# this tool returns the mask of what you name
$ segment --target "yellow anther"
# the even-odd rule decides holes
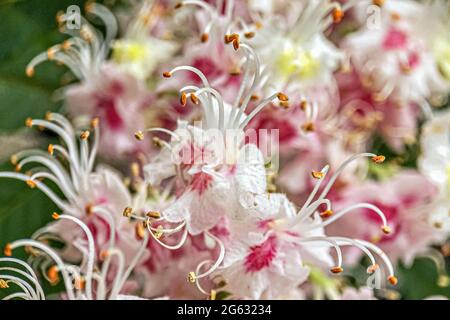
[[[4,255],[7,256],[12,256],[12,248],[11,244],[8,243],[8,245],[7,243],[4,249]]]
[[[133,209],[130,207],[126,207],[123,212],[123,216],[128,218],[129,217],[131,216]]]
[[[29,179],[26,181],[26,183],[29,187],[33,189],[34,188],[36,187],[36,184],[33,180]]]
[[[142,240],[145,237],[146,229],[143,225],[142,223],[136,223],[135,228],[135,230],[137,238]]]
[[[160,224],[157,228],[158,230],[153,232],[154,235],[156,239],[160,239],[163,235],[164,234],[163,231],[164,227],[161,225]]]
[[[34,73],[34,68],[30,66],[26,68],[25,72],[28,77],[33,77],[35,72]]]
[[[215,290],[212,289],[210,293],[210,300],[216,300],[216,298],[217,294]]]
[[[196,275],[195,272],[192,271],[188,273],[187,279],[189,283],[195,283],[197,278],[196,279]]]
[[[75,289],[80,290],[84,290],[86,282],[84,278],[78,277],[75,280],[75,281],[74,285]]]
[[[173,75],[169,72],[163,72],[163,77],[168,78],[169,78]]]
[[[374,264],[372,265],[367,268],[367,273],[371,274],[377,270],[378,268],[379,270],[379,266],[378,264]]]
[[[49,144],[47,150],[50,155],[53,155],[54,153],[54,146],[53,144]]]
[[[325,173],[320,171],[312,171],[311,173],[312,177],[316,179],[320,179],[324,177],[325,175]]]
[[[99,123],[100,121],[98,117],[96,117],[92,119],[90,124],[93,129],[97,128],[99,125]]]
[[[49,48],[47,51],[47,56],[49,60],[53,60],[55,56],[55,50],[53,48]]]
[[[446,275],[440,275],[438,278],[438,279],[437,283],[439,287],[444,288],[449,286],[450,282],[450,280],[448,276]]]
[[[392,229],[388,226],[382,226],[382,232],[387,235],[388,233],[389,235],[392,231]]]
[[[0,289],[5,289],[9,288],[9,286],[7,282],[3,279],[0,279]]]
[[[393,285],[395,285],[393,286],[397,285],[398,281],[397,277],[396,277],[392,275],[388,277],[388,281]]]
[[[57,212],[53,212],[52,214],[52,218],[55,220],[57,220],[61,217],[60,216]]]
[[[20,172],[21,171],[21,167],[20,164],[16,164],[15,166],[15,170],[16,172]]]
[[[25,121],[25,125],[30,128],[33,126],[33,122],[32,118],[28,117]]]
[[[17,155],[13,154],[12,156],[11,154],[10,161],[12,165],[17,165],[18,161],[18,159]]]
[[[384,162],[386,158],[384,157],[386,156],[380,155],[376,156],[374,156],[371,158],[373,162],[379,164]]]
[[[136,139],[142,141],[144,138],[144,133],[141,131],[136,131],[134,135]]]
[[[80,135],[80,139],[83,140],[87,140],[89,138],[90,134],[90,132],[86,130],[87,131],[83,131]]]
[[[312,122],[308,122],[304,124],[303,123],[302,127],[301,127],[303,131],[308,132],[314,132],[315,130],[315,124]]]
[[[386,0],[374,0],[371,2],[375,5],[380,7],[384,5],[385,1]]]
[[[335,8],[332,13],[333,21],[334,23],[338,23],[341,22],[344,16],[344,12],[343,10],[339,8]]]

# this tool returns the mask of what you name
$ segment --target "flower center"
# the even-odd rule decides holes
[[[244,263],[246,272],[255,272],[259,271],[264,268],[269,266],[275,257],[277,249],[276,246],[277,242],[275,236],[270,236],[266,241],[259,245],[250,248],[250,252],[247,256]]]

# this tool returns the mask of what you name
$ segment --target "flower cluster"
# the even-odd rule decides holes
[[[56,296],[63,299],[322,299],[367,299],[395,297],[396,269],[400,262],[410,266],[416,257],[425,256],[436,262],[441,287],[448,285],[444,257],[435,247],[444,246],[450,230],[450,117],[447,111],[434,111],[450,93],[450,40],[447,31],[450,11],[446,1],[415,1],[411,0],[361,1],[303,0],[299,1],[213,0],[143,0],[113,14],[112,8],[88,1],[79,28],[67,27],[74,15],[61,13],[56,16],[59,29],[70,37],[35,57],[25,69],[31,78],[45,60],[65,65],[73,80],[57,92],[64,103],[64,111],[47,113],[43,119],[26,118],[25,125],[56,136],[61,142],[49,144],[46,151],[39,149],[21,151],[10,156],[14,170],[0,172],[0,178],[23,180],[31,189],[38,189],[60,209],[52,214],[54,221],[35,232],[30,238],[7,243],[0,261],[0,289],[5,291],[4,299],[47,299],[44,282],[63,284]],[[414,144],[420,147],[422,153],[407,168],[404,162]],[[382,140],[392,159],[374,152]],[[367,278],[350,272],[364,262]],[[29,257],[26,261],[12,257],[21,247]],[[358,288],[347,279],[354,274]],[[90,21],[103,24],[100,32]]]

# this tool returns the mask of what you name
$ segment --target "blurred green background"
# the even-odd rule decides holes
[[[78,5],[82,8],[85,1],[65,0],[0,0],[0,170],[13,170],[12,165],[8,162],[11,153],[20,149],[23,143],[40,144],[45,148],[47,139],[43,137],[37,140],[38,132],[24,128],[24,120],[28,117],[42,117],[46,111],[57,111],[61,106],[61,102],[55,101],[53,94],[56,89],[60,87],[64,69],[52,63],[46,63],[37,67],[34,78],[26,78],[25,67],[34,56],[66,38],[58,32],[55,19],[56,13],[61,10],[65,10],[69,5]],[[12,240],[29,236],[37,229],[51,220],[51,213],[57,208],[37,190],[30,190],[25,183],[3,179],[0,182],[0,248]],[[411,269],[399,266],[399,289],[403,298],[412,299],[419,299],[432,295],[445,295],[450,298],[450,288],[438,288],[437,283],[438,276],[435,267],[431,261],[420,258]],[[376,147],[384,154],[391,155],[382,142],[378,140]],[[413,163],[418,150],[412,150],[413,155],[407,155],[409,164]]]

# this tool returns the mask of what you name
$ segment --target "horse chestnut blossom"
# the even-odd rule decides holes
[[[433,32],[424,26],[425,21],[431,21],[435,18],[427,15],[430,11],[426,9],[427,4],[413,1],[388,1],[380,12],[379,26],[373,28],[368,25],[363,26],[357,31],[348,35],[344,41],[342,47],[350,56],[360,77],[365,85],[372,90],[375,100],[382,101],[389,99],[401,107],[408,107],[409,103],[420,106],[426,114],[430,115],[429,101],[436,97],[445,94],[448,90],[448,83],[440,72],[436,58],[434,54],[432,41],[428,41],[428,35]]]
[[[82,18],[82,26],[78,29],[67,29],[64,24],[71,17],[66,14],[58,15],[57,20],[61,27],[62,31],[72,36],[72,37],[40,54],[29,63],[26,69],[27,76],[33,76],[35,66],[46,60],[55,61],[67,66],[80,83],[67,85],[63,90],[63,97],[69,113],[78,118],[81,122],[94,117],[101,117],[102,129],[109,138],[105,138],[100,145],[100,152],[106,155],[119,155],[132,154],[149,148],[134,143],[132,136],[134,126],[140,123],[144,125],[143,118],[137,115],[143,112],[151,102],[151,95],[147,90],[143,81],[136,77],[130,72],[133,68],[123,68],[118,64],[107,60],[114,37],[116,37],[118,28],[114,15],[104,6],[94,3],[90,3],[85,7],[88,14],[98,18],[103,22],[106,32],[105,37],[86,20]],[[116,44],[115,55],[125,56],[124,44]],[[145,17],[139,17],[138,22]]]

